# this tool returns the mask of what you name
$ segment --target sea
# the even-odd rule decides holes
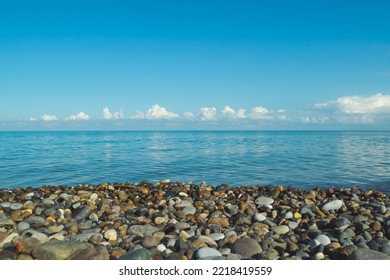
[[[256,186],[282,185],[306,189],[320,187],[356,187],[390,191],[390,131],[54,131],[48,132],[0,132],[0,188],[11,189],[30,186],[35,187],[52,185],[73,186],[80,184],[91,184],[123,182],[133,183],[147,180],[154,183],[165,178],[175,182],[205,183],[217,186],[223,184],[227,184],[233,187],[242,186]]]

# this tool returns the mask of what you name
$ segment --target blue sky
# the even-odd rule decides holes
[[[74,129],[390,129],[390,1],[160,1],[96,1],[3,1],[0,5],[0,130]]]

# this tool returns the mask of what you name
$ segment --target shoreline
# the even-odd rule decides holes
[[[322,188],[306,189],[278,186],[253,186],[231,187],[225,185],[215,186],[191,184],[163,180],[155,184],[144,181],[137,184],[126,183],[93,185],[33,187],[10,189],[0,189],[0,259],[88,259],[92,260],[169,259],[185,260],[206,259],[289,259],[333,259],[390,259],[390,201],[388,195],[382,191],[356,188]]]

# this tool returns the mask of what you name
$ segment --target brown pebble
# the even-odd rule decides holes
[[[209,218],[208,223],[209,224],[217,224],[223,227],[225,227],[229,226],[229,222],[227,218],[217,217],[211,217],[213,218]]]
[[[380,231],[382,227],[380,222],[379,221],[375,221],[375,222],[371,224],[372,229],[375,231]]]

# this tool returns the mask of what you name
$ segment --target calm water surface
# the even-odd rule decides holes
[[[168,178],[172,181],[179,181],[199,183],[203,181],[215,185],[226,183],[233,186],[248,185],[283,185],[307,188],[318,186],[322,187],[333,186],[339,187],[348,186],[373,187],[390,191],[390,132],[347,132],[249,131],[161,132],[113,132],[0,132],[0,188],[9,188],[46,185],[72,185],[83,183],[117,182],[149,180],[153,182]]]

